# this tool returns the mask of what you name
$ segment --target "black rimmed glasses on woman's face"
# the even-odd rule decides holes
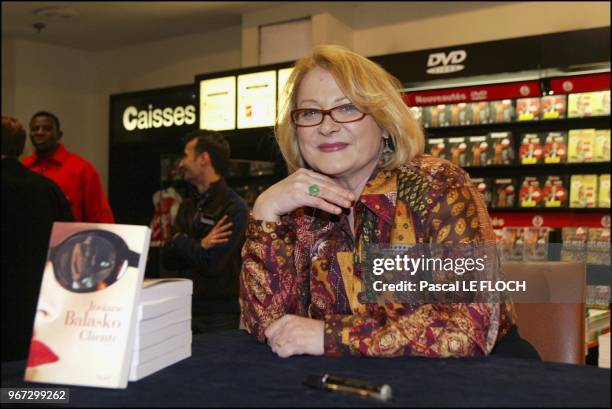
[[[73,292],[92,292],[108,287],[120,279],[126,271],[128,266],[138,267],[139,254],[130,250],[124,240],[119,236],[111,232],[99,230],[86,230],[72,235],[50,250],[49,259],[52,263],[56,279],[63,288]]]
[[[347,123],[359,121],[367,115],[359,110],[354,105],[349,103],[334,107],[328,110],[325,110],[313,108],[296,109],[291,111],[291,119],[294,124],[299,127],[309,127],[318,125],[322,123],[326,115],[330,116],[332,120],[338,123]]]

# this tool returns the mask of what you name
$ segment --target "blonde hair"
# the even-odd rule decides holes
[[[314,48],[312,54],[298,60],[287,82],[286,89],[289,90],[286,106],[280,108],[279,118],[276,125],[275,136],[290,173],[306,165],[299,148],[296,129],[291,120],[291,110],[297,109],[297,96],[300,84],[306,74],[316,67],[320,67],[331,73],[344,93],[359,110],[372,116],[378,125],[392,138],[395,149],[389,160],[384,164],[383,169],[393,169],[402,165],[424,151],[424,137],[422,129],[402,99],[400,81],[386,71],[382,67],[370,60],[343,47],[335,45],[321,45]]]

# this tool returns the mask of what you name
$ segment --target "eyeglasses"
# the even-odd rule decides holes
[[[291,117],[292,121],[296,126],[303,127],[309,127],[318,125],[323,122],[325,115],[330,115],[333,121],[340,123],[348,123],[358,121],[364,118],[366,114],[360,111],[352,104],[344,104],[332,108],[328,110],[324,110],[312,108],[298,109],[291,111]]]
[[[124,240],[119,236],[111,232],[99,230],[85,230],[72,235],[56,246],[50,249],[48,258],[52,263],[56,279],[62,287],[72,292],[92,292],[108,287],[124,276],[128,266],[137,267],[140,255],[130,250]]]

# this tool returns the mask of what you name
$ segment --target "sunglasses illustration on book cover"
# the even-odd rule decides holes
[[[112,232],[101,230],[86,230],[72,235],[57,246],[50,249],[49,258],[53,265],[55,277],[62,287],[72,292],[90,292],[103,289],[114,283],[122,277],[128,266],[137,267],[140,255],[130,250],[124,240]]]

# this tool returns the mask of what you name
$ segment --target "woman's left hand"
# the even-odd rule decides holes
[[[280,357],[285,358],[294,355],[306,354],[313,355],[324,355],[324,321],[288,314],[274,322],[265,330],[265,335],[272,350]]]

